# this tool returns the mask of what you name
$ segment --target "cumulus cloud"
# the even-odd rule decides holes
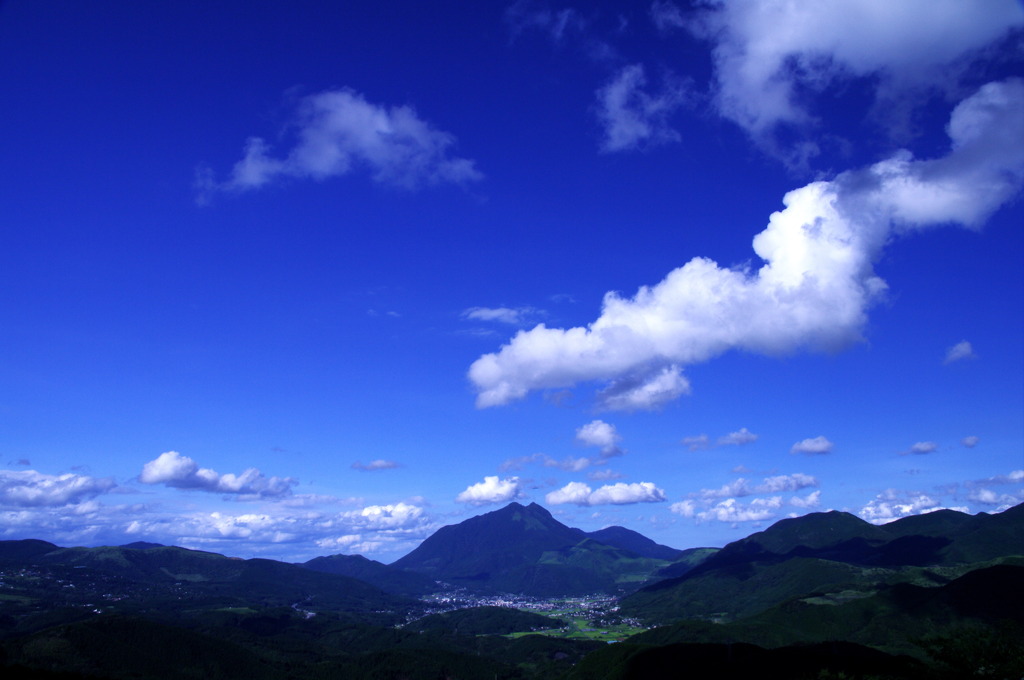
[[[404,531],[421,526],[426,518],[424,508],[414,505],[401,502],[395,504],[379,505],[371,505],[358,510],[342,512],[339,517],[348,527],[357,529],[384,532]]]
[[[725,2],[718,0],[696,21],[685,24],[698,34],[715,42],[716,105],[720,113],[749,132],[757,140],[770,145],[772,135],[780,126],[803,127],[817,122],[798,94],[799,90],[821,91],[832,82],[855,78],[876,84],[877,103],[889,103],[888,109],[901,109],[896,92],[920,94],[922,90],[946,85],[955,79],[953,65],[1024,24],[1024,11],[1015,0],[996,0],[984,3],[965,3],[958,0],[838,0],[834,2],[771,0],[764,2]]]
[[[622,438],[617,432],[615,426],[598,419],[578,428],[575,435],[576,441],[583,445],[598,447],[603,457],[620,456],[622,452],[618,445]]]
[[[790,452],[794,454],[816,455],[829,454],[833,449],[835,444],[823,436],[811,438],[807,438],[792,445]]]
[[[661,502],[666,500],[665,492],[650,482],[626,483],[621,482],[611,485],[606,485],[594,490],[586,484],[579,482],[571,482],[562,488],[547,494],[545,498],[546,502],[551,505],[574,504],[583,506],[606,505],[610,504],[618,505],[642,503]]]
[[[451,151],[456,141],[452,134],[436,129],[423,120],[408,106],[388,107],[368,102],[361,94],[349,89],[339,89],[311,95],[301,100],[291,126],[296,131],[296,139],[283,155],[275,157],[265,139],[253,137],[246,142],[243,158],[236,163],[226,181],[217,183],[209,169],[204,169],[197,180],[201,202],[217,191],[237,192],[256,189],[285,178],[322,180],[360,170],[367,171],[376,182],[412,189],[424,185],[443,183],[466,183],[482,179],[472,160],[452,156]]]
[[[139,481],[146,484],[162,484],[174,488],[191,489],[244,496],[256,496],[266,498],[287,496],[298,482],[294,478],[267,477],[255,467],[247,469],[239,475],[228,473],[222,475],[209,468],[201,468],[194,460],[175,451],[167,451],[143,466]]]
[[[758,439],[758,435],[751,432],[745,427],[737,431],[728,434],[718,438],[717,443],[719,446],[730,445],[743,445],[754,442]]]
[[[600,149],[605,152],[626,151],[679,141],[682,137],[669,123],[670,116],[686,102],[686,91],[682,83],[671,76],[666,76],[660,91],[653,93],[646,91],[647,81],[643,66],[638,63],[625,67],[615,74],[611,81],[597,92],[597,114],[605,134]]]
[[[773,519],[783,504],[781,497],[775,497],[753,499],[749,504],[744,504],[735,498],[727,498],[704,510],[699,510],[697,504],[692,501],[681,501],[670,506],[670,510],[685,517],[694,518],[700,521],[716,521],[730,523],[735,523]]]
[[[683,376],[679,367],[674,364],[652,373],[646,371],[617,378],[606,388],[597,394],[598,407],[602,410],[636,411],[641,410],[655,410],[685,394],[690,394],[690,382]]]
[[[456,497],[456,502],[477,505],[500,503],[514,500],[522,495],[520,482],[518,477],[513,477],[501,479],[497,476],[485,476],[484,481],[471,485]]]
[[[377,459],[364,464],[360,460],[351,465],[352,469],[364,471],[377,471],[397,468],[401,466],[397,462],[381,459]]]
[[[962,445],[968,448],[973,448],[979,443],[980,439],[978,436],[973,435],[965,437],[960,441]]]
[[[884,524],[903,517],[937,511],[943,509],[952,509],[968,513],[968,508],[961,506],[950,508],[945,508],[938,499],[923,493],[915,491],[900,491],[893,489],[887,489],[863,507],[858,514],[864,519],[874,524]]]
[[[949,348],[946,353],[943,364],[947,364],[962,360],[977,358],[970,342],[964,340]]]
[[[821,490],[817,490],[804,497],[795,496],[790,499],[789,504],[795,507],[802,508],[814,508],[820,505]]]
[[[723,268],[707,258],[695,258],[652,287],[644,286],[630,299],[612,291],[605,295],[601,316],[586,327],[550,328],[543,324],[519,332],[497,352],[482,355],[470,366],[469,377],[477,392],[477,407],[503,406],[535,390],[572,387],[582,382],[609,381],[601,399],[605,408],[651,408],[690,390],[680,370],[686,365],[706,361],[732,349],[776,356],[804,349],[837,350],[859,340],[870,307],[882,297],[887,287],[872,266],[893,235],[954,223],[974,229],[1020,189],[1024,169],[1024,80],[1011,79],[987,84],[955,108],[947,126],[952,148],[945,157],[918,161],[905,151],[863,170],[844,172],[831,181],[818,181],[790,192],[783,198],[784,209],[771,215],[768,226],[753,239],[753,250],[764,263],[759,269]]]
[[[411,502],[399,502],[336,512],[325,512],[313,509],[294,510],[283,504],[275,504],[260,512],[206,512],[165,514],[138,512],[122,531],[129,536],[234,554],[240,541],[244,541],[245,551],[271,555],[276,554],[294,561],[296,553],[309,549],[367,553],[390,553],[409,550],[438,527],[423,508]]]
[[[115,488],[117,483],[111,478],[95,478],[90,476],[70,473],[55,475],[44,474],[34,470],[0,470],[0,506],[33,507],[59,507],[84,503]]]

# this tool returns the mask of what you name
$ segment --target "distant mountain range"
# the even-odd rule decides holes
[[[301,564],[233,557],[149,543],[93,548],[63,548],[41,540],[0,541],[0,672],[6,677],[85,679],[378,677],[382,678],[489,677],[582,680],[660,677],[658,668],[786,678],[918,678],[940,680],[976,676],[1013,678],[1024,674],[1024,504],[999,513],[971,515],[945,510],[876,526],[844,512],[814,513],[782,521],[722,548],[674,550],[620,526],[589,533],[563,525],[541,506],[514,504],[441,529],[391,566],[356,555],[323,556]],[[540,636],[563,621],[500,607],[481,607],[480,594],[511,593],[556,598],[594,593],[619,595],[618,605],[601,614],[602,622],[641,621],[657,627],[614,645]],[[417,598],[442,590],[457,593],[470,608],[439,612]],[[185,648],[191,661],[179,667],[156,662],[144,648]]]

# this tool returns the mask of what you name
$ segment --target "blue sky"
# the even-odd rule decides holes
[[[89,545],[147,540],[240,555],[296,560],[345,551],[391,562],[438,528],[515,501],[541,503],[567,524],[591,530],[619,523],[676,548],[725,544],[793,514],[840,508],[877,522],[944,507],[991,513],[1024,500],[1024,10],[1018,2],[844,0],[832,3],[374,3],[10,2],[0,4],[0,122],[5,132],[0,165],[0,536]]]

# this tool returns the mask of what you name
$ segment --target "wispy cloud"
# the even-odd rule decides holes
[[[647,87],[647,80],[643,65],[633,64],[625,67],[615,74],[610,82],[597,91],[597,112],[604,134],[600,149],[605,152],[615,152],[639,149],[680,141],[681,135],[671,126],[670,117],[687,101],[686,88],[682,81],[669,74],[664,76],[661,90],[651,92]]]
[[[933,453],[938,449],[938,444],[931,441],[920,441],[922,442],[917,442],[910,446],[909,449],[902,453],[906,454],[925,455]]]
[[[504,18],[511,31],[513,38],[518,37],[525,30],[536,30],[546,35],[555,43],[561,43],[571,34],[581,32],[585,27],[585,22],[580,14],[572,8],[552,9],[545,7],[538,7],[533,3],[526,0],[519,0],[506,9]]]
[[[377,459],[365,464],[359,461],[352,464],[350,468],[362,471],[377,471],[395,469],[401,467],[397,462],[381,459]]]
[[[544,313],[539,310],[528,306],[514,308],[504,307],[491,308],[487,307],[474,307],[464,310],[461,315],[465,319],[489,322],[496,322],[516,326],[524,326],[532,323]]]
[[[759,494],[774,494],[784,492],[790,492],[818,486],[819,482],[815,477],[802,473],[796,473],[788,475],[778,475],[764,478],[761,484],[753,485],[746,479],[741,477],[717,489],[703,489],[690,496],[706,500],[734,497],[742,497]]]
[[[686,27],[687,23],[682,11],[680,7],[669,0],[662,1],[656,0],[652,5],[650,9],[650,16],[653,23],[659,32],[666,33]]]
[[[892,235],[956,223],[974,229],[1019,190],[1024,174],[1024,87],[1024,81],[1013,79],[988,84],[956,107],[947,126],[953,148],[945,157],[917,161],[907,151],[862,170],[843,173],[830,181],[818,181],[788,193],[783,200],[785,208],[771,216],[768,227],[754,238],[753,248],[764,263],[758,270],[723,268],[707,258],[695,258],[654,286],[642,288],[630,299],[613,292],[605,294],[601,316],[588,326],[563,329],[539,326],[519,333],[498,351],[479,357],[468,370],[481,408],[497,406],[525,397],[532,390],[570,387],[582,382],[608,381],[598,398],[605,408],[654,408],[690,390],[680,367],[709,360],[731,349],[774,355],[806,349],[835,350],[859,341],[869,308],[882,298],[887,286],[872,267]]]
[[[301,100],[290,128],[296,130],[296,138],[282,156],[275,156],[267,142],[261,137],[253,137],[246,141],[243,158],[235,164],[227,180],[218,182],[208,167],[201,168],[196,183],[200,202],[207,201],[214,193],[254,190],[286,178],[321,180],[363,170],[380,183],[411,189],[424,185],[447,183],[463,184],[483,179],[473,161],[451,155],[456,140],[452,134],[434,128],[408,106],[389,107],[368,102],[362,95],[350,89],[339,89],[311,95]]]
[[[972,346],[970,342],[964,340],[948,348],[943,363],[948,364],[958,361],[977,358]]]

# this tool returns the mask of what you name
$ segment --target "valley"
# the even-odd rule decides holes
[[[572,680],[674,677],[652,669],[679,666],[782,678],[913,678],[945,680],[984,672],[983,677],[1017,678],[1024,669],[1024,505],[993,515],[941,511],[877,526],[842,512],[815,513],[782,521],[720,549],[674,550],[621,527],[591,534],[560,524],[541,505],[511,505],[441,529],[393,565],[384,565],[360,556],[334,555],[296,564],[228,556],[153,544],[66,549],[40,540],[0,541],[0,661],[7,677],[84,679],[189,678],[487,678]],[[168,667],[140,650],[171,646],[189,650],[185,664]]]

